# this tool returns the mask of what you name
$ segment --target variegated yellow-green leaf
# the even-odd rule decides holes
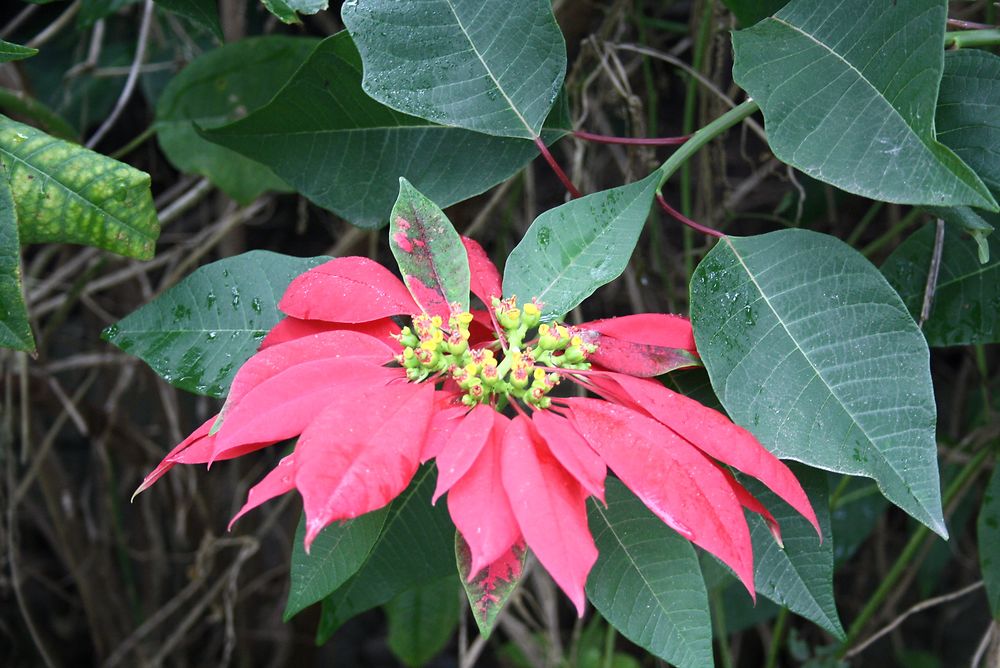
[[[34,350],[34,344],[22,291],[19,262],[20,258],[17,223],[13,202],[8,183],[6,169],[0,163],[0,346],[27,351]]]
[[[90,245],[129,257],[148,259],[153,256],[159,225],[151,195],[149,175],[130,166],[0,115],[0,159],[6,167],[18,221],[21,243],[62,242]]]

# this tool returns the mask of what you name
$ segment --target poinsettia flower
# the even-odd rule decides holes
[[[540,303],[501,294],[500,273],[475,241],[462,239],[471,272],[469,287],[485,308],[440,313],[444,293],[428,298],[429,287],[419,279],[419,300],[396,275],[369,259],[349,257],[332,260],[294,279],[278,306],[288,316],[269,333],[261,348],[235,375],[224,408],[171,451],[138,488],[141,492],[177,464],[213,463],[296,438],[294,449],[252,489],[234,520],[274,497],[296,490],[304,500],[306,549],[326,526],[384,507],[407,487],[421,463],[433,460],[438,471],[434,502],[442,498],[470,553],[470,578],[508,561],[526,545],[583,614],[586,578],[598,555],[587,521],[586,499],[602,501],[609,469],[658,517],[690,541],[720,558],[754,594],[752,545],[743,509],[762,515],[780,541],[775,519],[734,477],[727,466],[758,479],[820,529],[808,499],[790,470],[748,433],[721,414],[669,389],[650,377],[699,362],[689,321],[681,316],[642,314],[573,325],[542,321]],[[553,391],[567,381],[584,388],[591,396],[575,396]],[[410,324],[401,328],[393,318],[408,318]],[[433,304],[434,314],[423,310],[419,304]],[[409,253],[419,246],[407,236]]]

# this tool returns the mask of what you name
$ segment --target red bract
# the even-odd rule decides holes
[[[500,298],[500,275],[476,242],[463,240],[472,271],[471,289],[488,310],[442,314],[421,312],[418,304],[442,304],[441,298],[412,297],[404,284],[386,269],[364,258],[337,258],[293,280],[279,305],[290,316],[271,331],[261,348],[236,374],[223,410],[176,447],[142,483],[141,492],[176,464],[205,463],[234,457],[296,437],[295,449],[254,487],[235,519],[271,498],[296,489],[302,497],[306,519],[306,549],[327,525],[384,507],[407,487],[421,462],[435,459],[438,472],[434,501],[445,494],[450,515],[468,548],[469,577],[490,592],[492,573],[511,574],[525,543],[583,614],[586,578],[598,555],[587,524],[586,500],[592,496],[602,503],[609,469],[665,523],[730,566],[753,595],[753,554],[744,508],[763,516],[780,540],[775,518],[733,477],[727,466],[757,478],[820,529],[807,497],[788,468],[725,416],[644,377],[697,363],[690,323],[682,317],[651,313],[597,321],[570,328],[556,323],[541,324],[539,304]],[[600,398],[549,395],[558,384],[569,379]],[[411,316],[411,326],[400,328],[391,317]]]

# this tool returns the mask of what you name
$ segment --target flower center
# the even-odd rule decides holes
[[[451,377],[463,393],[463,403],[469,406],[489,402],[501,409],[514,398],[539,409],[548,408],[552,401],[547,394],[561,381],[561,370],[587,370],[590,366],[586,357],[597,349],[595,345],[584,341],[572,328],[560,323],[541,323],[541,310],[534,300],[518,309],[516,297],[502,300],[494,298],[491,308],[493,321],[498,328],[496,341],[469,347],[470,329],[474,315],[454,309],[446,325],[440,316],[417,315],[412,317],[412,327],[404,327],[398,338],[404,349],[395,359],[404,368],[410,381],[419,382],[432,378],[436,381]]]

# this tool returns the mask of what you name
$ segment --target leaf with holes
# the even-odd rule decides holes
[[[949,346],[1000,342],[1000,240],[995,233],[988,238],[990,261],[980,264],[977,242],[950,226],[946,226],[939,273],[929,318],[923,325],[924,333],[930,346]],[[904,241],[883,264],[882,273],[900,295],[912,315],[919,318],[923,304],[927,278],[935,241],[935,225],[929,223]]]
[[[406,285],[417,304],[428,314],[441,316],[446,324],[451,312],[450,304],[457,304],[461,312],[469,310],[470,274],[468,256],[460,236],[440,208],[401,177],[399,181],[399,195],[390,215],[389,244]]]
[[[56,242],[90,245],[129,257],[150,259],[159,233],[159,224],[151,196],[149,175],[122,163],[69,142],[57,139],[30,126],[19,123],[0,115],[0,157],[7,171],[15,205],[22,244]]]
[[[511,252],[504,267],[503,294],[507,297],[516,296],[523,301],[536,297],[542,305],[543,317],[548,320],[555,319],[573,309],[598,288],[621,275],[630,258],[646,219],[659,181],[659,172],[655,172],[641,181],[596,193],[574,200],[543,213],[532,223],[521,241]]]
[[[910,0],[901,3],[842,0],[820,12],[812,0],[793,0],[774,16],[733,35],[735,81],[753,97],[764,113],[768,142],[778,158],[816,178],[853,193],[883,201],[947,206],[972,205],[997,211],[997,202],[974,171],[935,137],[935,106],[943,69],[942,49],[947,11],[945,0]]]
[[[5,167],[0,163],[0,346],[25,351],[33,351],[35,347],[30,325],[21,282],[20,249],[16,214]]]
[[[712,665],[712,641],[707,592],[695,550],[691,544],[656,517],[619,481],[609,477],[606,488],[607,508],[592,499],[588,504],[589,524],[599,551],[599,557],[587,580],[587,596],[604,617],[626,637],[657,656],[678,666],[698,667]]]
[[[459,532],[455,533],[455,550],[459,575],[470,604],[470,608],[481,634],[485,638],[489,638],[495,626],[500,613],[519,584],[524,571],[527,550],[523,540],[512,546],[506,554],[482,570],[470,580],[471,558],[471,550]]]
[[[142,359],[169,383],[194,393],[218,397],[224,396],[237,370],[257,349],[264,335],[282,318],[276,304],[292,279],[329,258],[297,258],[264,251],[252,251],[235,257],[223,259],[198,269],[174,287],[104,331],[103,338],[125,351]]]
[[[266,165],[305,197],[362,227],[373,228],[385,225],[398,192],[398,177],[403,176],[436,204],[445,207],[482,192],[514,174],[539,154],[534,143],[520,139],[494,137],[458,128],[441,126],[393,110],[368,97],[361,88],[362,64],[348,33],[344,32],[325,39],[269,104],[232,124],[204,132],[204,137]],[[542,136],[548,144],[565,134],[568,125],[562,104],[554,110]]]
[[[895,291],[863,256],[833,237],[803,230],[785,230],[754,237],[725,237],[698,266],[691,281],[691,315],[697,347],[717,395],[734,421],[752,432],[773,454],[825,469],[873,478],[888,499],[941,535],[947,535],[942,514],[935,437],[936,414],[926,341]]]
[[[431,0],[403,3],[392,0],[368,0],[343,4],[342,19],[357,43],[364,65],[364,91],[393,109],[435,122],[498,136],[536,138],[561,88],[566,68],[566,46],[548,0],[508,0],[504,2],[475,0]]]

